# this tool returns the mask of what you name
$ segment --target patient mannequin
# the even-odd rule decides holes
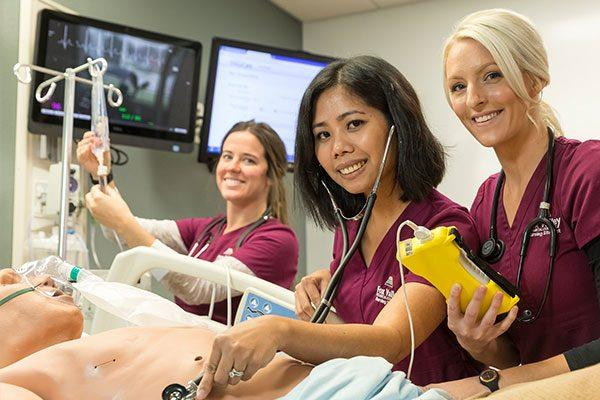
[[[201,372],[212,345],[214,333],[204,328],[123,328],[76,340],[82,333],[82,315],[70,298],[59,292],[52,299],[34,291],[19,296],[0,306],[0,400],[42,399],[47,400],[96,400],[159,399],[163,389],[168,385],[176,382],[185,386]],[[212,399],[268,399],[283,396],[310,373],[311,367],[293,359],[282,356],[274,359],[270,366],[256,374],[251,380],[210,393]],[[27,287],[16,273],[9,269],[0,271],[0,299]]]
[[[168,385],[176,382],[186,386],[188,380],[194,379],[203,369],[205,360],[212,345],[213,333],[203,328],[147,328],[135,327],[119,329],[49,347],[0,370],[0,382],[11,384],[28,390],[46,400],[94,400],[159,399],[163,389]],[[284,395],[310,373],[311,367],[286,357],[276,357],[270,365],[250,380],[212,393],[210,399],[273,399]]]

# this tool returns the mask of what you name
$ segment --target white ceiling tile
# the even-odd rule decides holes
[[[409,3],[414,3],[423,0],[370,0],[380,8],[391,7]]]
[[[269,0],[274,4],[301,21],[306,22],[336,17],[349,14],[364,12],[377,9],[377,5],[371,0]]]

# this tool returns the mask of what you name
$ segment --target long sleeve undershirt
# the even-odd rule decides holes
[[[588,343],[564,353],[564,356],[569,366],[570,370],[576,370],[600,363],[600,338],[599,338]],[[600,305],[600,237],[597,237],[584,247],[591,268],[594,274],[597,291],[597,300]]]
[[[178,297],[188,304],[192,305],[205,304],[210,302],[213,285],[211,282],[195,277],[174,272],[168,272],[161,281]],[[175,221],[171,220],[159,220],[142,218],[136,217],[137,222],[148,232],[156,238],[151,247],[160,251],[164,251],[182,254],[187,254],[187,250]],[[231,256],[219,256],[213,263],[220,268],[228,268],[255,276],[252,270],[242,262]],[[215,285],[215,302],[221,301],[227,299],[227,287],[223,285]],[[102,225],[102,230],[105,237],[111,241],[115,241],[114,236]],[[231,296],[238,296],[243,294],[232,289]]]

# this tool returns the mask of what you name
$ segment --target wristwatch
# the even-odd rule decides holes
[[[489,368],[480,373],[479,378],[480,383],[489,388],[491,392],[495,392],[495,391],[499,390],[499,381],[500,377],[497,369]]]

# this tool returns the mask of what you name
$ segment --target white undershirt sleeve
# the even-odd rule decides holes
[[[166,285],[171,292],[188,304],[193,305],[205,304],[210,303],[213,284],[203,279],[174,272],[169,272],[165,269],[155,269],[151,273],[156,279]],[[156,238],[151,247],[160,251],[184,254],[188,254],[176,222],[172,220],[158,220],[135,217],[139,224],[148,232]],[[252,270],[236,258],[229,256],[218,256],[214,262],[215,268],[229,268],[255,276]],[[215,285],[215,301],[221,301],[227,299],[227,287],[223,285]],[[115,241],[113,235],[110,230],[102,226],[103,235],[111,241]],[[240,292],[232,290],[232,296],[240,296]]]
[[[173,272],[169,272],[162,281],[170,290],[186,303],[192,305],[206,304],[210,302],[213,284],[203,279]],[[228,268],[255,276],[252,270],[247,266],[236,258],[229,256],[218,256],[213,263],[216,268],[221,268],[224,270]],[[218,302],[227,299],[227,287],[224,285],[215,285],[215,301]],[[232,297],[239,296],[243,293],[232,289]]]

